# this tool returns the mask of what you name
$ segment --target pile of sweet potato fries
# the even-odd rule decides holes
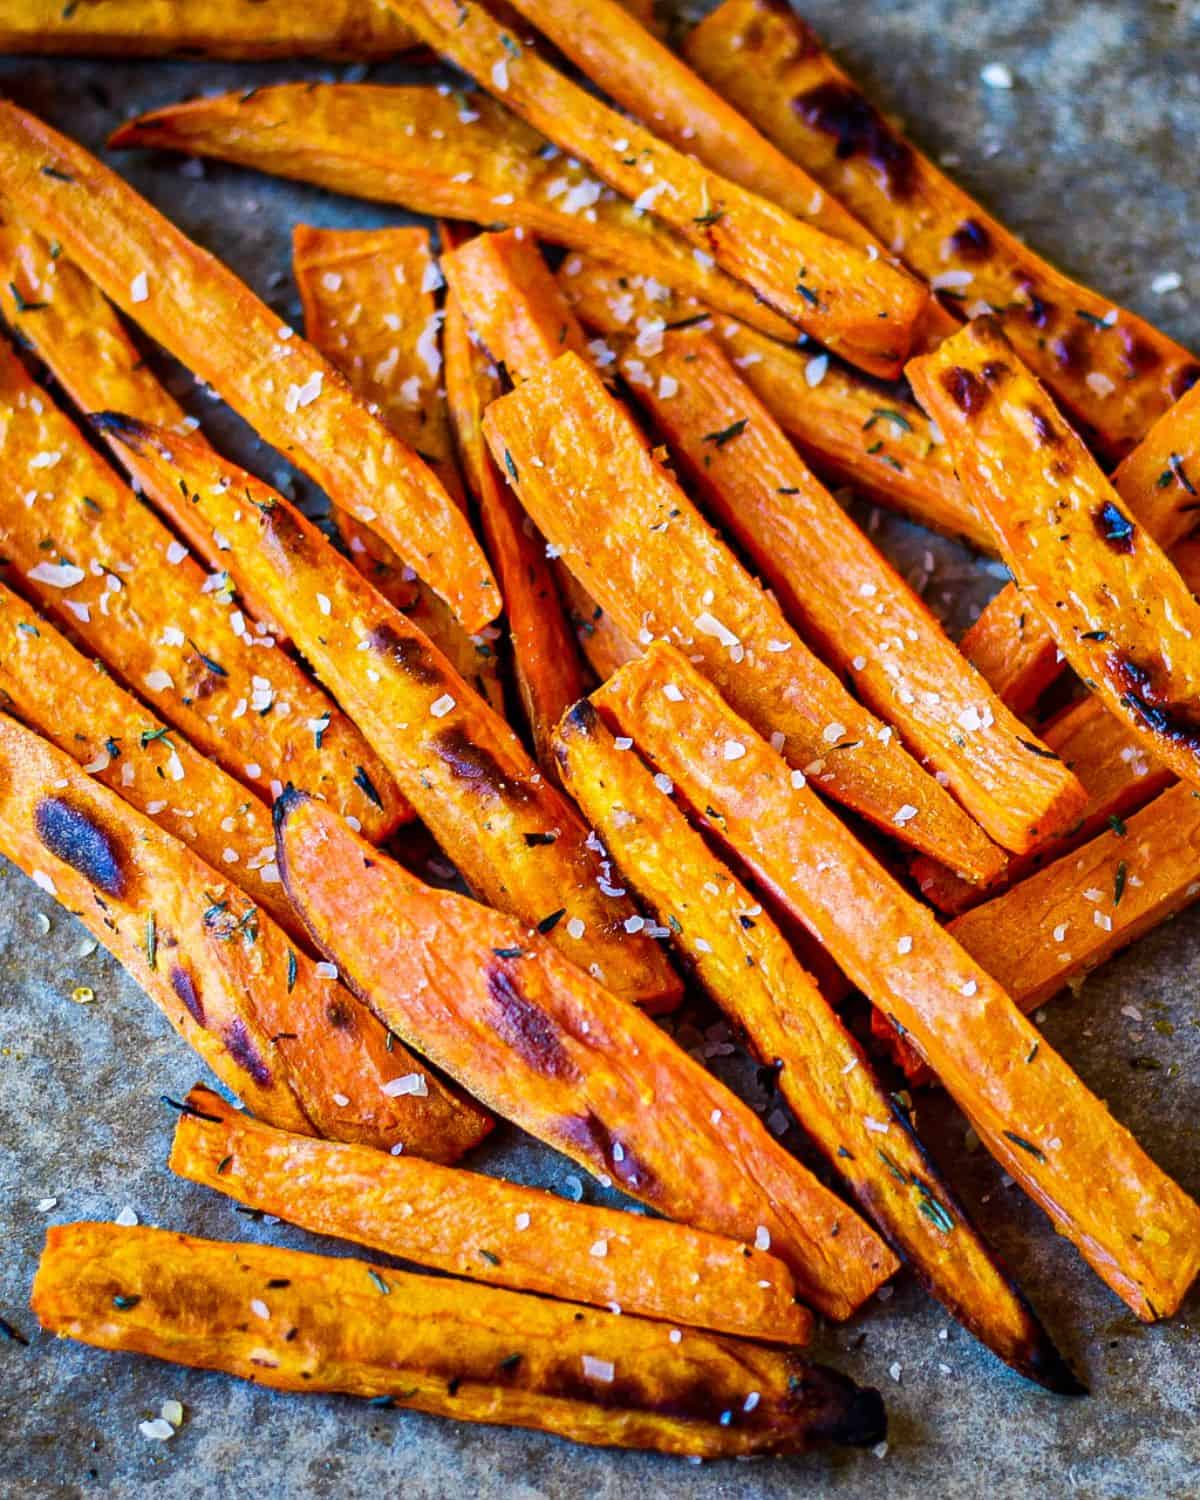
[[[800,1355],[814,1318],[849,1319],[905,1262],[950,1313],[1021,1375],[1063,1394],[1083,1387],[922,1146],[886,1077],[946,1088],[989,1151],[1140,1319],[1171,1317],[1200,1270],[1200,1211],[1042,1037],[1026,1013],[1200,894],[1200,568],[1189,533],[1200,503],[1200,364],[1152,326],[1064,277],[994,221],[875,110],[780,0],[726,0],[672,52],[633,0],[348,0],[320,6],[0,0],[0,47],[14,51],[376,58],[419,47],[478,87],[289,84],[171,106],[127,122],[109,142],[219,158],[433,216],[438,228],[294,229],[293,261],[306,327],[294,330],[103,163],[29,113],[0,101],[0,535],[0,851],[80,918],[131,973],[246,1112],[199,1084],[181,1105],[170,1168],[244,1205],[444,1274],[91,1222],[51,1229],[32,1297],[48,1330],[274,1385],[707,1459],[883,1440],[880,1394]],[[958,644],[833,496],[841,484],[1002,559],[1013,578]],[[337,540],[210,445],[144,362],[123,318],[178,359],[328,494]],[[684,998],[685,980],[713,999],[777,1086],[825,1168],[814,1173],[655,1019]],[[501,1116],[654,1211],[648,1216],[562,1200],[461,1166]],[[395,857],[394,834],[419,819],[472,894],[431,888]]]

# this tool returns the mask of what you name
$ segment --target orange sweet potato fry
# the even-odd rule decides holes
[[[846,974],[903,1031],[992,1146],[998,1144],[1007,1170],[1047,1212],[1103,1279],[1145,1320],[1175,1312],[1200,1269],[1200,1208],[1167,1177],[1027,1021],[1009,995],[936,921],[928,908],[906,893],[782,760],[675,648],[659,642],[600,689],[595,701],[668,778],[718,841],[733,850],[830,951]]]
[[[750,286],[771,308],[857,365],[885,377],[895,376],[913,343],[929,299],[924,289],[906,273],[867,250],[832,237],[710,169],[605,104],[546,62],[528,43],[518,40],[479,3],[460,10],[453,0],[387,0],[401,19],[430,45],[570,155],[586,162],[606,184],[692,242],[726,272]]]
[[[479,630],[499,613],[501,602],[493,579],[465,520],[427,465],[380,422],[313,348],[281,325],[277,317],[221,262],[194,244],[112,171],[79,146],[13,104],[0,101],[0,191],[29,225],[53,241],[121,308],[245,416],[265,440],[286,452],[341,506],[378,533],[450,604],[467,629]]]
[[[707,1458],[802,1450],[822,1442],[870,1446],[885,1436],[886,1422],[880,1395],[794,1353],[693,1331],[676,1341],[668,1325],[500,1289],[267,1246],[213,1242],[153,1228],[80,1223],[51,1227],[34,1283],[32,1303],[42,1327],[89,1344],[229,1373],[263,1386],[286,1391],[333,1391],[465,1421],[497,1423],[546,1431],[584,1443],[640,1448]]]
[[[1194,902],[1200,894],[1200,801],[1187,783],[1179,783],[1090,842],[954,920],[948,928],[958,942],[997,978],[1027,1012],[1053,997],[1067,982],[1084,976],[1139,937]]]
[[[635,336],[652,349],[664,328],[697,325],[717,336],[746,381],[814,469],[830,483],[849,484],[875,502],[984,552],[995,551],[991,533],[964,498],[945,445],[936,443],[927,418],[904,387],[884,388],[822,351],[803,351],[766,335],[738,318],[712,311],[694,297],[678,294],[654,275],[628,272],[582,254],[568,255],[558,273],[559,282],[577,316],[590,330],[605,336]],[[882,408],[898,414],[901,420],[880,421]]]
[[[235,1111],[214,1091],[198,1085],[187,1095],[188,1111],[180,1115],[169,1161],[174,1173],[315,1233],[336,1237],[467,1279],[716,1331],[791,1345],[807,1343],[813,1318],[796,1300],[791,1274],[775,1256],[667,1221],[563,1199],[556,1194],[408,1156],[393,1157],[355,1145],[309,1139],[272,1129]]]
[[[122,678],[194,746],[269,801],[275,788],[289,781],[308,787],[359,819],[370,838],[384,838],[407,813],[383,767],[361,734],[287,654],[254,644],[225,590],[213,591],[203,568],[116,476],[6,346],[0,350],[0,423],[7,437],[0,447],[0,551],[6,560],[5,581],[25,592]],[[354,778],[366,775],[378,792],[373,803]],[[26,502],[31,488],[38,494],[36,508]]]
[[[760,302],[749,288],[693,252],[693,245],[609,190],[581,163],[566,157],[529,126],[482,93],[454,94],[434,86],[315,85],[298,83],[175,104],[127,122],[109,140],[113,147],[152,147],[211,156],[347,193],[457,220],[522,227],[551,242],[591,251],[630,271],[652,275],[779,338],[795,338],[795,327]]]
[[[640,654],[640,650],[619,627],[611,614],[598,604],[570,572],[564,569],[556,575],[560,590],[580,647],[589,666],[599,681],[603,681],[620,667]]]
[[[136,979],[178,1032],[259,1118],[282,1128],[388,1148],[398,1141],[440,1160],[454,1161],[486,1134],[491,1122],[483,1110],[434,1078],[402,1048],[390,1045],[385,1029],[242,893],[180,842],[83,771],[70,758],[9,718],[0,716],[0,851],[75,914]],[[397,1079],[427,1078],[425,1092],[394,1093]]]
[[[333,957],[348,984],[387,1023],[471,1091],[527,1131],[672,1219],[772,1250],[789,1266],[801,1296],[830,1317],[845,1318],[895,1269],[895,1258],[869,1227],[780,1147],[753,1113],[637,1009],[622,1004],[531,929],[453,893],[430,889],[392,861],[378,858],[336,815],[304,793],[288,794],[280,804],[276,841],[285,884],[315,943]]]
[[[711,337],[691,331],[664,334],[659,354],[626,354],[619,367],[715,520],[750,559],[805,639],[881,719],[892,724],[920,763],[935,771],[981,827],[1004,848],[1022,854],[1076,822],[1088,795],[1069,769],[1011,714],[947,637],[930,610],[813,475],[766,409]],[[884,407],[876,426],[901,426],[904,416]],[[737,432],[729,442],[714,442],[713,434]]]
[[[1182,777],[1200,785],[1200,608],[1161,548],[1131,516],[1086,449],[991,319],[977,318],[933,354],[910,363],[909,374],[919,399],[945,433],[968,492],[993,528],[1005,560],[1073,668],[1119,718],[1137,733],[1151,755]]]
[[[1194,356],[1143,320],[1063,275],[1001,226],[876,111],[790,7],[767,0],[726,0],[688,35],[684,52],[697,71],[793,160],[799,163],[912,269],[970,315],[980,304],[996,310],[1015,348],[1064,405],[1114,457],[1122,455],[1141,439],[1154,420],[1200,376]]]
[[[467,502],[456,460],[446,399],[442,386],[441,314],[434,293],[442,281],[426,229],[416,226],[370,230],[319,229],[297,224],[293,229],[293,272],[302,301],[306,336],[399,436],[431,467],[461,511]],[[415,579],[387,544],[343,512],[335,514],[352,561],[386,597],[410,613],[425,633],[495,709],[504,709],[496,652],[488,638],[468,634],[429,586]]]
[[[598,831],[619,870],[673,932],[703,985],[747,1037],[759,1061],[775,1068],[781,1093],[830,1166],[845,1180],[864,1210],[944,1305],[1015,1369],[1061,1392],[1080,1389],[1046,1332],[980,1238],[862,1053],[772,921],[659,787],[635,752],[620,749],[590,703],[582,702],[560,724],[558,751],[565,783]]]
[[[834,673],[809,652],[775,603],[745,570],[652,453],[632,418],[580,357],[568,353],[489,408],[483,426],[494,456],[506,469],[523,504],[568,566],[629,637],[645,642],[667,634],[701,657],[705,668],[764,732],[783,735],[786,756],[833,797],[913,846],[934,853],[969,878],[987,881],[1002,867],[1005,857],[941,786],[908,755],[890,730],[852,698]],[[737,426],[711,436],[714,444],[735,438]]]
[[[197,509],[231,544],[226,558],[232,575],[247,578],[269,599],[295,642],[369,739],[449,858],[480,897],[552,932],[553,941],[584,967],[593,965],[617,994],[644,1002],[670,1006],[679,996],[679,983],[662,953],[647,937],[625,931],[633,906],[597,883],[603,871],[588,843],[588,831],[569,802],[541,776],[514,732],[474,691],[409,619],[385,601],[297,510],[262,482],[189,440],[111,415],[98,420],[112,439],[156,469],[163,483],[183,484]]]

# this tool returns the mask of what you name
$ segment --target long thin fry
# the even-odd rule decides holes
[[[179,540],[126,488],[5,345],[0,351],[0,549],[7,564],[5,580],[30,595],[193,744],[268,801],[288,781],[311,788],[360,821],[370,838],[383,839],[407,813],[381,763],[357,729],[286,653],[256,645],[224,587],[223,574],[211,580]],[[378,795],[369,799],[358,782],[368,776]]]
[[[619,627],[612,614],[597,603],[570,571],[564,569],[557,576],[564,603],[576,633],[576,638],[588,664],[599,681],[603,681],[620,667],[640,654],[640,650]]]
[[[1200,785],[1200,607],[1159,546],[1130,515],[1085,448],[991,319],[976,319],[934,353],[911,363],[908,371],[919,399],[946,434],[968,492],[993,528],[1007,564],[1071,665],[1114,713],[1138,734],[1150,753],[1182,777]]]
[[[667,333],[656,356],[627,353],[619,366],[711,514],[748,556],[805,639],[881,719],[892,724],[920,763],[941,773],[941,779],[986,832],[1004,848],[1023,854],[1076,822],[1087,795],[1069,769],[1011,714],[949,640],[933,614],[809,470],[773,419],[712,338],[692,331]],[[903,414],[882,406],[871,420],[876,428],[903,425]],[[716,444],[711,434],[741,428],[729,443]]]
[[[747,1038],[760,1061],[775,1068],[780,1091],[829,1164],[850,1186],[864,1211],[912,1265],[929,1290],[1001,1357],[1023,1373],[1060,1392],[1080,1388],[1020,1293],[995,1262],[865,1057],[774,924],[657,785],[637,755],[620,748],[587,702],[577,705],[560,726],[558,750],[564,781],[596,828],[617,866],[672,931],[703,984]]]
[[[302,466],[333,500],[375,530],[452,606],[466,628],[478,631],[499,613],[502,604],[487,565],[465,521],[426,464],[387,430],[328,364],[288,328],[219,260],[202,250],[95,157],[27,112],[0,100],[0,192],[13,203],[25,221],[62,249],[116,304],[216,390],[270,442]]]
[[[884,377],[897,375],[929,301],[924,289],[906,273],[862,249],[837,240],[716,173],[606,105],[567,78],[509,32],[478,2],[462,10],[453,0],[388,0],[398,15],[429,44],[569,154],[586,162],[611,187],[682,235],[726,271],[753,288],[772,308],[854,363]]]
[[[571,1201],[551,1193],[404,1155],[395,1158],[367,1148],[300,1137],[270,1128],[234,1110],[209,1088],[192,1088],[177,1125],[170,1158],[173,1172],[315,1233],[335,1237],[468,1279],[766,1341],[797,1345],[808,1342],[813,1318],[797,1304],[791,1275],[777,1257],[661,1219]]]
[[[887,1427],[879,1394],[792,1353],[693,1331],[677,1339],[666,1325],[488,1287],[267,1246],[206,1241],[158,1229],[82,1223],[51,1227],[34,1284],[33,1307],[44,1328],[86,1343],[230,1373],[262,1386],[291,1391],[332,1391],[457,1419],[540,1429],[580,1442],[709,1457],[797,1451],[821,1442],[868,1446],[881,1440]]]
[[[174,104],[127,122],[111,136],[109,146],[164,148],[215,157],[342,192],[456,220],[522,227],[551,242],[593,252],[631,272],[650,273],[773,336],[793,339],[796,329],[683,239],[608,189],[580,163],[565,156],[523,121],[482,93],[454,93],[438,87],[292,84]]]
[[[489,408],[483,427],[497,462],[504,465],[524,506],[570,568],[629,636],[643,643],[667,635],[685,645],[765,733],[782,735],[786,757],[835,798],[917,848],[934,853],[969,878],[986,882],[1002,868],[1005,857],[939,784],[913,761],[892,732],[850,696],[834,673],[812,655],[759,584],[746,572],[650,450],[632,418],[580,357],[568,353]],[[739,427],[711,434],[713,444],[736,440]]]
[[[1163,1173],[1028,1022],[1004,990],[936,922],[929,909],[905,893],[807,787],[795,784],[786,764],[720,697],[680,652],[659,642],[600,689],[595,701],[665,774],[718,840],[732,849],[832,953],[846,974],[919,1050],[989,1144],[998,1143],[1007,1169],[1042,1206],[1098,1273],[1142,1319],[1149,1320],[1174,1313],[1200,1269],[1200,1208]]]
[[[79,768],[72,759],[10,719],[0,716],[0,851],[75,914],[134,977],[178,1032],[261,1119],[282,1128],[387,1148],[398,1142],[443,1161],[454,1161],[486,1134],[491,1124],[486,1112],[437,1080],[402,1047],[391,1044],[382,1025],[233,885],[165,831]]]
[[[1200,376],[1200,366],[1192,355],[1143,320],[1063,275],[1003,228],[878,112],[824,49],[810,28],[787,6],[768,0],[726,0],[688,36],[684,52],[696,70],[792,159],[800,163],[887,246],[943,296],[952,296],[969,317],[980,307],[996,310],[1020,355],[1112,455],[1120,456],[1141,439],[1154,420]]]
[[[445,851],[480,897],[534,925],[542,922],[565,952],[626,998],[669,1006],[679,997],[679,983],[661,952],[646,936],[625,930],[633,906],[605,882],[586,828],[568,800],[543,779],[513,731],[473,690],[406,616],[389,605],[293,506],[255,478],[190,441],[111,415],[99,422],[112,438],[156,468],[164,483],[183,484],[196,508],[229,540],[229,571],[251,580],[271,601],[298,646],[365,733]]]
[[[532,930],[453,893],[432,890],[393,862],[381,859],[321,804],[300,793],[284,795],[277,825],[278,854],[287,889],[316,944],[334,957],[348,984],[399,1034],[419,1045],[443,1070],[522,1128],[671,1218],[770,1249],[789,1265],[801,1296],[832,1318],[846,1318],[897,1266],[892,1254],[865,1223],[777,1144],[754,1114],[637,1009],[622,1004]]]

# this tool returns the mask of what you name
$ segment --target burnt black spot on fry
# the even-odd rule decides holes
[[[196,1023],[202,1027],[206,1024],[203,1006],[190,974],[182,967],[177,965],[172,967],[169,978],[172,988]]]
[[[390,624],[384,622],[375,627],[367,638],[372,651],[389,659],[416,682],[430,686],[440,684],[443,677],[430,649],[414,637],[401,636]]]
[[[986,258],[992,247],[991,237],[986,229],[974,218],[968,218],[962,222],[950,237],[950,246],[954,254],[964,260],[980,260]]]
[[[60,797],[42,797],[35,810],[35,826],[38,838],[49,852],[82,875],[89,883],[113,897],[120,897],[125,893],[127,881],[119,846],[92,816]]]
[[[354,1025],[354,1017],[349,1006],[343,1002],[335,1000],[329,1003],[326,1009],[326,1016],[330,1025],[336,1029],[346,1031],[353,1029]]]
[[[1032,424],[1040,444],[1044,446],[1059,446],[1063,440],[1062,434],[1044,411],[1039,407],[1030,405],[1029,412]]]
[[[239,1019],[235,1019],[223,1029],[222,1039],[227,1050],[236,1063],[245,1070],[260,1088],[271,1084],[271,1072],[251,1040],[245,1024]]]
[[[1177,703],[1163,698],[1156,684],[1159,674],[1153,666],[1136,661],[1124,652],[1114,651],[1107,657],[1107,667],[1121,694],[1121,702],[1131,710],[1149,730],[1166,740],[1189,750],[1194,754],[1200,754],[1200,722],[1195,705]]]
[[[1170,381],[1170,393],[1173,400],[1178,400],[1200,381],[1200,364],[1190,363],[1182,366],[1175,372]]]
[[[836,140],[835,155],[842,161],[861,155],[876,168],[889,195],[893,198],[907,198],[913,185],[914,153],[906,143],[895,137],[880,114],[851,86],[838,82],[828,82],[793,97],[791,108],[810,127]]]
[[[1158,352],[1134,330],[1127,327],[1123,324],[1118,324],[1116,329],[1120,346],[1119,358],[1123,373],[1130,378],[1149,373],[1161,364],[1161,357]]]
[[[990,393],[986,385],[972,372],[960,366],[955,366],[942,372],[940,376],[941,383],[952,401],[966,414],[973,415],[983,410],[990,398]]]
[[[514,973],[505,963],[489,966],[485,976],[489,993],[494,1003],[494,1027],[497,1033],[529,1066],[545,1076],[560,1080],[578,1079],[578,1071],[563,1043],[562,1034],[556,1022],[524,994]]]
[[[528,803],[534,796],[531,788],[507,776],[493,754],[488,750],[472,741],[462,728],[453,726],[439,732],[431,742],[431,747],[457,779],[469,783],[483,793],[511,803]]]

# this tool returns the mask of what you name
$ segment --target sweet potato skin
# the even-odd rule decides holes
[[[236,611],[215,592],[204,592],[208,575],[171,532],[139,503],[43,390],[32,382],[9,347],[0,348],[0,549],[8,564],[2,575],[10,586],[19,587],[134,688],[202,754],[208,754],[266,801],[288,780],[324,795],[357,819],[371,838],[385,838],[403,814],[385,770],[359,732],[286,653],[251,645],[237,627]],[[51,560],[66,561],[75,572],[57,575],[58,581],[83,574],[68,587],[39,581]],[[378,789],[374,804],[354,781],[361,765]],[[33,462],[39,496],[36,509],[26,507]],[[329,721],[318,753],[311,724]]]
[[[985,831],[1004,848],[1021,854],[1070,827],[1085,806],[1086,792],[1073,774],[1012,715],[951,643],[933,614],[809,470],[770,415],[712,338],[689,330],[665,334],[661,352],[646,359],[626,353],[621,369],[718,523],[739,543],[806,641],[853,686],[857,697],[899,733],[921,764],[942,774],[944,782]],[[744,425],[736,440],[722,446],[711,439],[740,421]],[[878,421],[895,426],[895,418],[884,414]]]
[[[51,1227],[34,1285],[32,1303],[42,1327],[88,1343],[234,1374],[266,1387],[294,1391],[336,1391],[454,1418],[536,1428],[597,1445],[641,1447],[705,1457],[797,1450],[820,1440],[863,1445],[878,1442],[887,1428],[878,1391],[858,1389],[845,1377],[786,1352],[693,1331],[674,1344],[668,1326],[503,1290],[266,1246],[205,1241],[163,1230],[83,1223]]]
[[[1145,1320],[1175,1311],[1200,1269],[1200,1208],[1158,1168],[1021,1014],[1009,996],[935,921],[929,909],[906,894],[805,786],[794,786],[784,761],[723,703],[682,654],[660,642],[599,690],[597,703],[673,782],[717,839],[740,854],[764,884],[823,942],[852,981],[903,1030],[986,1138],[1001,1143],[1006,1168],[1042,1206],[1103,1279]],[[729,762],[722,751],[732,737],[744,754]],[[664,680],[677,685],[678,701],[661,692]]]
[[[978,318],[935,352],[911,363],[908,371],[919,399],[947,436],[966,488],[994,530],[1008,566],[1072,666],[1114,714],[1136,732],[1150,753],[1180,776],[1200,785],[1200,607],[1155,540],[1130,516],[1088,452],[991,319]]]
[[[235,1111],[213,1091],[198,1085],[187,1096],[191,1110],[179,1117],[169,1163],[174,1173],[318,1234],[329,1235],[471,1280],[565,1299],[735,1335],[792,1345],[808,1342],[812,1316],[796,1302],[791,1274],[777,1258],[739,1243],[646,1216],[564,1200],[558,1195],[408,1156],[392,1157],[358,1146],[309,1139],[274,1130]]]
[[[1002,867],[1005,857],[937,782],[921,770],[894,738],[807,649],[774,602],[744,569],[659,462],[631,418],[579,356],[568,353],[489,408],[483,426],[497,464],[505,467],[525,508],[590,594],[609,612],[628,637],[643,641],[668,634],[702,657],[706,669],[765,733],[784,733],[786,756],[833,797],[915,846],[938,854],[970,878],[988,880]],[[669,595],[658,584],[665,576],[673,580]],[[736,428],[713,437],[736,441]]]
[[[184,483],[198,511],[230,541],[229,568],[270,598],[294,641],[364,732],[442,847],[479,896],[535,925],[553,917],[551,939],[584,967],[594,965],[612,990],[627,998],[665,1007],[677,1002],[680,984],[660,950],[645,936],[625,931],[634,909],[625,898],[605,894],[596,879],[603,874],[581,819],[566,798],[543,778],[513,731],[487,706],[409,619],[389,605],[293,506],[257,479],[188,440],[113,416],[102,422],[114,440],[133,449],[169,483]]]
[[[726,0],[688,35],[684,53],[697,71],[833,194],[912,269],[935,285],[949,273],[963,285],[947,288],[968,312],[979,301],[999,311],[1006,333],[1021,356],[1112,457],[1120,457],[1141,439],[1153,421],[1200,376],[1200,366],[1192,355],[1143,320],[1066,277],[1012,235],[905,139],[865,98],[823,48],[811,29],[788,7],[765,0]]]
[[[466,628],[477,631],[497,615],[502,604],[493,578],[465,520],[423,460],[385,428],[314,349],[282,327],[277,317],[220,261],[194,244],[112,171],[79,146],[14,105],[0,101],[0,188],[31,226],[62,245],[66,254],[124,311],[224,397],[271,444],[289,454],[340,505],[378,533],[452,606]]]
[[[163,148],[216,157],[343,192],[457,220],[523,228],[552,243],[593,251],[629,270],[653,275],[778,338],[795,338],[794,326],[758,301],[750,289],[709,262],[697,260],[690,244],[647,215],[638,215],[629,202],[606,191],[586,167],[549,151],[546,139],[481,92],[457,97],[430,86],[321,85],[293,84],[187,102],[155,111],[122,125],[110,139],[110,146]]]
[[[994,1259],[858,1047],[767,913],[713,853],[631,750],[620,750],[590,702],[579,703],[560,725],[558,747],[564,782],[595,827],[619,870],[673,932],[703,985],[746,1037],[760,1062],[775,1069],[779,1090],[828,1163],[849,1185],[862,1208],[913,1267],[928,1290],[1012,1367],[1057,1391],[1078,1391],[1078,1384],[1021,1294]]]
[[[844,1318],[892,1273],[897,1262],[870,1228],[780,1148],[749,1109],[636,1009],[622,1005],[535,932],[453,893],[431,890],[397,864],[379,858],[321,804],[299,793],[284,795],[277,822],[277,847],[286,886],[315,943],[334,957],[347,984],[391,1026],[483,1101],[584,1167],[675,1220],[747,1242],[763,1242],[789,1266],[801,1297],[831,1317]]]

